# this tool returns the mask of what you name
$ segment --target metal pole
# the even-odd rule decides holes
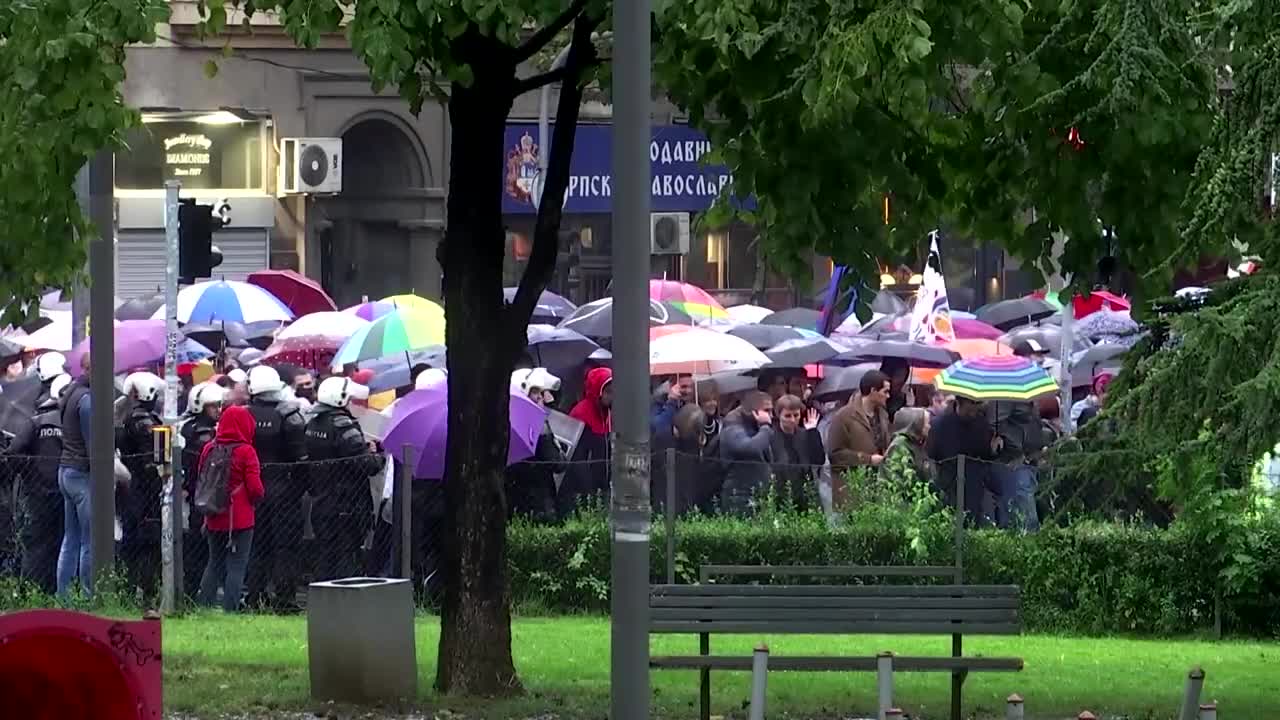
[[[1064,434],[1071,434],[1076,431],[1071,417],[1072,395],[1073,391],[1071,366],[1070,359],[1074,342],[1073,338],[1074,304],[1072,297],[1064,306],[1062,312],[1061,341],[1059,369],[1060,373],[1060,421]]]
[[[649,258],[651,97],[650,0],[625,0],[614,5],[613,109],[614,127],[613,158],[613,267],[614,377],[612,495],[611,688],[611,720],[647,720],[649,713],[649,616],[650,466],[648,408],[648,276]]]
[[[1023,698],[1019,695],[1015,693],[1007,698],[1006,715],[1006,720],[1024,720],[1025,714],[1025,708]]]
[[[753,655],[751,700],[749,711],[749,720],[764,720],[765,715],[769,648],[762,644],[755,648]]]
[[[893,654],[889,652],[882,652],[877,655],[878,720],[885,720],[889,710],[893,708]]]
[[[87,285],[83,283],[77,283],[73,290],[72,301],[72,340],[73,346],[79,345],[87,335],[88,316],[89,310],[89,290]],[[90,199],[90,185],[89,164],[87,163],[77,174],[75,185],[76,194],[82,213],[87,217],[91,214]],[[88,268],[86,259],[86,279],[88,276]]]
[[[414,447],[407,445],[403,448],[403,460],[401,472],[396,475],[396,485],[393,491],[399,503],[398,511],[399,531],[396,536],[396,543],[399,549],[397,557],[400,577],[412,581],[412,558],[413,554],[412,539],[411,485],[413,476],[414,460]]]
[[[1184,688],[1184,696],[1178,720],[1197,720],[1197,715],[1200,705],[1200,697],[1205,679],[1205,672],[1198,665],[1189,671]]]
[[[91,334],[90,345],[92,404],[90,462],[91,484],[91,552],[93,581],[101,580],[113,568],[115,547],[114,530],[115,505],[113,396],[114,332],[107,331]],[[89,164],[90,218],[96,227],[96,233],[89,238],[90,314],[91,327],[113,328],[115,271],[114,262],[115,220],[113,192],[114,158],[109,150],[98,151]]]
[[[159,611],[164,615],[172,614],[177,610],[182,591],[183,578],[180,563],[180,547],[174,543],[180,543],[181,527],[174,496],[176,485],[173,469],[173,425],[162,425],[153,429],[153,448],[154,458],[162,474],[161,519],[162,525],[160,543],[162,579]]]
[[[540,205],[541,196],[549,161],[549,153],[548,142],[550,138],[549,121],[549,110],[551,86],[547,84],[540,89],[538,131],[538,151],[537,162],[538,172],[535,186],[532,194],[535,207]],[[566,45],[555,58],[549,70],[554,70],[563,66],[567,61],[570,45]]]
[[[1198,720],[1217,720],[1216,703],[1204,704],[1199,706],[1199,716]]]
[[[665,471],[667,484],[665,514],[667,583],[675,585],[675,514],[676,492],[676,448],[667,448],[666,453],[666,467]]]

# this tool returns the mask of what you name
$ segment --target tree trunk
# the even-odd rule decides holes
[[[507,338],[502,290],[504,243],[499,174],[503,166],[505,122],[512,104],[510,93],[515,77],[514,65],[472,61],[475,80],[470,87],[453,86],[449,107],[452,136],[447,231],[443,249],[444,293],[447,318],[449,425],[445,480],[444,574],[445,584],[436,684],[440,692],[478,696],[512,695],[522,690],[512,659],[505,528],[507,514],[503,483],[508,447],[509,379],[518,346],[523,347],[523,338]]]
[[[765,253],[762,238],[758,237],[754,241],[754,271],[751,298],[752,303],[758,305],[764,305],[766,301],[767,273],[767,267]]]

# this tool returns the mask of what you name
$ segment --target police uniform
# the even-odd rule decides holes
[[[262,479],[266,494],[255,514],[255,529],[246,583],[249,608],[264,604],[269,583],[275,588],[271,604],[278,608],[294,607],[297,588],[301,579],[299,551],[302,537],[302,502],[307,486],[306,467],[299,465],[289,465],[306,459],[305,421],[297,403],[258,396],[250,399],[248,408],[255,421],[254,446],[262,466]]]
[[[202,412],[191,416],[182,422],[179,432],[183,443],[182,455],[183,485],[185,496],[188,500],[188,520],[183,545],[183,560],[184,590],[188,597],[196,598],[201,579],[208,556],[208,548],[203,535],[203,521],[200,515],[190,509],[190,500],[194,499],[199,467],[199,460],[204,446],[216,436],[216,421]]]
[[[311,468],[309,485],[312,498],[311,519],[316,536],[315,558],[316,580],[326,580],[360,574],[364,566],[361,549],[371,526],[374,511],[369,478],[382,472],[385,459],[380,455],[371,453],[361,428],[347,409],[317,404],[306,429],[307,450]]]
[[[125,564],[127,577],[132,587],[141,588],[146,598],[154,597],[158,587],[160,569],[161,505],[162,485],[154,457],[154,429],[162,424],[152,401],[135,403],[117,432],[117,445],[123,462],[130,472],[131,478],[128,488],[118,487],[116,492],[117,512],[121,522],[122,536],[120,554]]]
[[[56,569],[63,531],[63,501],[57,478],[58,464],[62,449],[62,430],[60,412],[56,405],[39,414],[21,429],[7,449],[6,465],[14,481],[18,483],[17,500],[19,535],[21,542],[21,576],[51,595],[56,591]]]

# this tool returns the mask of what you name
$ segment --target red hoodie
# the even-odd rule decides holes
[[[255,524],[254,506],[264,495],[258,456],[253,446],[255,423],[250,411],[243,406],[231,405],[224,410],[219,421],[215,438],[203,448],[200,460],[200,468],[216,445],[238,444],[232,452],[230,479],[230,504],[227,512],[205,517],[205,523],[207,530],[222,532],[252,528]]]
[[[584,423],[591,432],[597,435],[608,435],[611,429],[611,410],[601,405],[600,400],[604,389],[612,380],[612,369],[601,367],[590,370],[586,375],[583,397],[570,411],[570,416]]]

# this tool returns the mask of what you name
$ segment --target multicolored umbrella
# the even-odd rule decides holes
[[[243,282],[222,280],[197,283],[181,290],[178,295],[177,318],[180,323],[212,323],[223,322],[252,323],[269,321],[284,322],[293,320],[295,315],[287,306],[271,293],[256,285]],[[152,315],[152,319],[165,319],[166,308],[162,306]]]
[[[337,310],[336,304],[317,282],[292,270],[263,270],[248,274],[247,283],[259,286],[274,295],[298,316],[320,312]]]
[[[1010,355],[1001,355],[960,360],[942,371],[933,382],[939,391],[981,401],[1025,401],[1056,392],[1059,386],[1045,370],[1026,357]]]
[[[341,311],[345,314],[349,314],[364,320],[371,322],[376,320],[395,311],[398,307],[390,302],[368,301],[346,308]]]
[[[728,319],[730,316],[716,298],[703,289],[692,284],[675,281],[654,279],[649,281],[649,295],[651,299],[668,303],[685,312],[695,319]]]
[[[437,303],[414,294],[400,294],[383,298],[378,302],[389,303],[400,309],[411,309],[426,314],[433,314],[444,315],[444,308]]]
[[[438,480],[444,476],[447,443],[448,393],[447,384],[443,383],[414,391],[395,402],[382,444],[398,457],[405,446],[411,447],[416,458],[414,477]],[[533,456],[546,419],[546,411],[521,394],[511,394],[509,409],[509,433],[508,464],[513,464]]]
[[[333,368],[339,368],[344,365],[383,357],[397,353],[405,353],[445,343],[445,320],[443,315],[406,308],[401,308],[356,331],[340,348],[333,359]]]
[[[578,306],[558,294],[544,290],[540,295],[531,317],[530,324],[549,324],[553,325],[572,315],[577,310]],[[505,287],[503,290],[504,300],[509,303],[513,301],[518,288],[514,287]]]

